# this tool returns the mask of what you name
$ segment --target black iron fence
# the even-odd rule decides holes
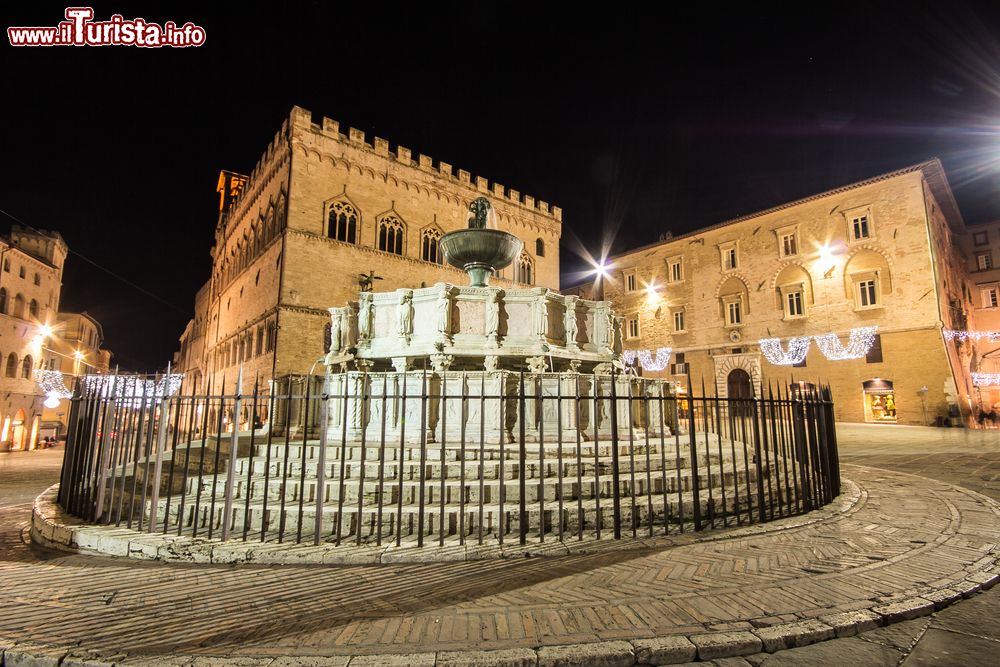
[[[155,533],[250,541],[416,545],[590,538],[650,535],[766,521],[810,511],[839,495],[840,476],[830,387],[765,385],[763,395],[745,399],[712,396],[691,386],[618,374],[478,372],[357,372],[256,384],[246,392],[225,387],[192,388],[188,393],[124,397],[113,390],[117,377],[75,388],[58,500],[67,511],[86,520]]]

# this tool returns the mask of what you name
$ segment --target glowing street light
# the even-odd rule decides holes
[[[53,334],[53,330],[51,326],[47,324],[41,324],[38,329],[40,335],[44,338],[50,338]]]
[[[74,358],[78,361],[80,361],[84,359],[85,355],[85,353],[80,350],[76,350],[73,354]]]
[[[605,264],[604,259],[594,263],[594,268],[592,272],[595,276],[595,292],[594,299],[600,301],[604,300],[604,280],[609,277],[609,266]]]

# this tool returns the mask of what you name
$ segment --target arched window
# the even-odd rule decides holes
[[[264,326],[259,326],[256,331],[256,353],[258,356],[264,353]]]
[[[29,304],[29,314],[31,318],[36,319],[38,318],[39,310],[39,305],[36,299],[32,299]]]
[[[535,255],[538,257],[545,257],[545,247],[543,239],[537,238],[535,244]]]
[[[515,267],[515,281],[526,284],[533,284],[533,267],[531,259],[526,254],[522,253]]]
[[[23,319],[24,315],[25,300],[23,295],[19,293],[15,297],[14,302],[14,306],[12,314],[14,316]]]
[[[279,233],[285,226],[286,218],[286,200],[283,194],[279,197],[275,213],[276,229]]]
[[[17,374],[17,368],[18,364],[16,355],[12,353],[8,356],[7,360],[5,372],[6,377],[14,378]]]
[[[404,227],[401,221],[396,217],[391,214],[382,218],[379,223],[378,242],[378,249],[384,251],[400,255],[403,255],[404,231]]]
[[[33,362],[31,355],[27,355],[23,360],[22,364],[22,368],[21,377],[24,379],[31,379],[32,366]]]
[[[37,286],[40,286],[41,282],[40,274],[36,272],[34,275],[33,283]]]
[[[441,264],[443,259],[439,246],[439,241],[442,235],[440,230],[434,227],[423,230],[421,237],[421,259],[424,261]]]
[[[7,290],[4,288],[0,288],[0,314],[6,314],[8,311],[7,294]]]
[[[344,201],[338,201],[331,204],[328,219],[328,227],[327,234],[329,238],[354,244],[358,243],[358,215],[354,207]]]

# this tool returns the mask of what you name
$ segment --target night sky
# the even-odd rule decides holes
[[[207,30],[206,46],[191,49],[79,48],[2,48],[3,139],[0,143],[0,209],[36,227],[60,231],[71,248],[62,294],[63,310],[87,310],[103,323],[107,346],[124,370],[153,370],[165,366],[192,311],[194,293],[210,274],[209,250],[217,217],[216,177],[221,168],[248,173],[294,104],[431,156],[563,207],[563,284],[578,281],[582,248],[595,255],[655,241],[666,230],[678,234],[937,156],[942,159],[967,223],[1000,218],[1000,22],[997,10],[949,2],[867,3],[824,10],[809,2],[802,17],[760,7],[740,16],[712,2],[704,19],[622,3],[595,10],[482,2],[459,5],[367,3],[356,14],[346,3],[279,3],[263,9],[217,3],[96,4],[98,20],[115,13],[157,21],[195,22]],[[4,26],[56,25],[65,4],[17,3],[5,6]]]

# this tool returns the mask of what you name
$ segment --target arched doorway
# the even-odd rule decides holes
[[[739,416],[748,416],[751,412],[751,407],[749,403],[739,399],[751,399],[753,396],[753,392],[750,375],[741,368],[735,368],[729,372],[727,379],[727,396],[730,401],[730,408],[733,414]]]
[[[25,449],[25,439],[27,432],[26,427],[24,423],[25,419],[25,413],[23,409],[19,409],[15,415],[11,423],[12,431],[11,439],[12,443],[12,450],[21,450]]]

